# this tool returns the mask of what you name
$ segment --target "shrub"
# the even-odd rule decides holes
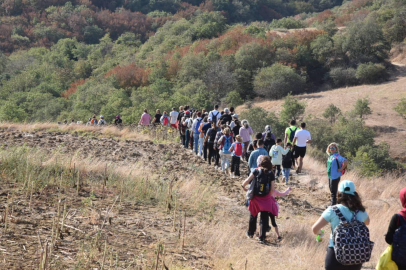
[[[404,98],[403,98],[394,109],[398,114],[405,118],[406,118],[406,99]]]
[[[366,99],[358,99],[355,105],[354,104],[354,109],[352,112],[354,115],[359,116],[359,117],[361,120],[364,116],[372,114],[372,111],[370,107],[369,108],[370,102],[368,98],[364,98]]]
[[[323,113],[323,117],[329,120],[332,125],[335,121],[336,121],[338,117],[341,113],[341,110],[333,104],[330,104]]]
[[[283,19],[276,20],[272,20],[270,27],[272,29],[278,28],[293,29],[304,28],[306,27],[302,21],[296,20],[292,18],[281,18]]]
[[[329,77],[330,77],[335,87],[349,86],[354,85],[357,83],[356,72],[356,70],[352,68],[348,68],[336,67],[338,68],[333,68],[329,73]]]
[[[360,64],[357,69],[356,73],[356,77],[361,83],[368,84],[372,84],[380,82],[386,79],[387,75],[385,67],[381,64],[376,64],[369,62],[371,63],[364,64]]]
[[[228,93],[224,101],[225,101],[226,105],[230,107],[233,106],[235,107],[240,105],[244,103],[244,101],[241,97],[239,93],[236,91],[232,91]]]
[[[277,99],[285,96],[290,92],[294,93],[298,93],[302,92],[305,86],[305,79],[295,72],[293,68],[279,64],[275,64],[269,67],[262,68],[254,78],[254,90],[257,94],[268,98]]]
[[[289,94],[284,100],[284,102],[282,106],[283,107],[281,111],[280,116],[281,122],[286,123],[288,123],[290,120],[295,119],[295,121],[299,117],[304,114],[305,108],[305,103],[301,102],[299,102],[297,98],[294,97]]]

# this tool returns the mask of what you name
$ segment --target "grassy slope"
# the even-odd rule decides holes
[[[332,103],[338,107],[344,112],[352,110],[357,99],[368,97],[371,102],[372,115],[368,116],[366,120],[367,125],[374,128],[377,132],[376,143],[384,141],[388,142],[391,147],[390,151],[391,155],[404,161],[404,157],[406,152],[406,123],[404,119],[396,113],[393,109],[402,98],[406,98],[406,66],[398,66],[398,71],[392,76],[391,80],[385,83],[376,85],[363,85],[359,86],[342,88],[317,93],[298,95],[297,97],[306,104],[305,116],[311,114],[318,117],[322,117],[322,114],[328,105]],[[265,100],[254,103],[254,105],[279,114],[283,100]],[[247,106],[239,106],[236,111],[242,111]]]

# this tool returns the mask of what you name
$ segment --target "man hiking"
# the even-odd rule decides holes
[[[210,111],[209,116],[216,125],[219,126],[218,123],[219,118],[220,120],[221,115],[219,111],[218,112],[219,105],[215,105],[214,108],[214,110]]]
[[[172,111],[170,114],[170,126],[176,129],[177,127],[177,122],[179,113],[177,112],[175,106],[174,108],[173,106]]]
[[[302,168],[303,164],[303,160],[306,153],[306,149],[307,143],[311,143],[312,141],[311,136],[309,131],[305,130],[306,124],[307,123],[302,122],[300,126],[300,130],[296,131],[294,139],[292,144],[295,145],[296,143],[295,150],[295,158],[299,158],[299,163],[298,167],[296,171],[297,173],[301,173]]]

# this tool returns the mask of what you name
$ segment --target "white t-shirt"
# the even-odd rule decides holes
[[[177,118],[179,114],[177,111],[172,111],[170,114],[170,124],[176,124],[177,120]]]
[[[212,110],[214,111],[210,111],[209,116],[209,118],[213,119],[213,115],[216,116],[218,122],[219,118],[220,120],[221,114],[216,110]]]
[[[295,132],[295,138],[297,138],[297,144],[295,144],[299,147],[306,147],[306,142],[307,140],[311,140],[311,136],[309,131],[302,129]]]

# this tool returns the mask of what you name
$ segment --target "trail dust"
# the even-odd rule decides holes
[[[323,166],[307,156],[303,174],[291,176],[291,195],[279,199],[280,215],[277,221],[283,240],[278,242],[273,231],[268,236],[269,246],[261,245],[244,235],[248,225],[248,212],[244,204],[244,192],[239,188],[244,177],[232,179],[209,166],[200,158],[176,144],[155,143],[147,140],[130,140],[105,137],[101,135],[87,138],[70,133],[32,130],[28,133],[17,129],[4,128],[0,130],[4,155],[18,146],[23,146],[43,154],[37,158],[42,159],[44,164],[50,163],[49,159],[67,158],[68,165],[74,163],[81,167],[81,172],[94,178],[81,186],[79,193],[76,186],[64,187],[50,184],[30,195],[3,173],[0,194],[0,209],[2,213],[0,247],[0,269],[34,269],[40,264],[41,246],[52,243],[54,226],[59,213],[63,212],[64,224],[55,238],[54,248],[48,262],[48,269],[86,269],[90,268],[105,269],[152,269],[156,266],[172,269],[269,269],[269,264],[273,264],[273,269],[322,269],[326,244],[317,244],[311,232],[311,226],[325,208],[330,200]],[[163,200],[121,198],[122,189],[113,182],[105,187],[102,183],[106,166],[126,176],[134,172],[134,177],[150,177],[151,181],[166,184],[172,180],[177,191],[177,198],[170,206]],[[356,175],[348,173],[349,179],[354,179],[365,195],[366,204],[371,210],[371,220],[381,220],[381,229],[372,232],[373,240],[377,239],[373,260],[364,267],[373,267],[384,246],[381,234],[397,206],[394,196],[397,187],[405,182],[397,178],[392,189],[377,193],[384,186],[379,182],[373,182],[373,187],[365,184]],[[126,184],[124,191],[130,194],[137,191]],[[282,191],[287,187],[283,183],[277,183],[277,188]],[[162,245],[166,252],[158,253]],[[117,177],[116,182],[124,181]],[[242,171],[247,169],[244,163]]]

